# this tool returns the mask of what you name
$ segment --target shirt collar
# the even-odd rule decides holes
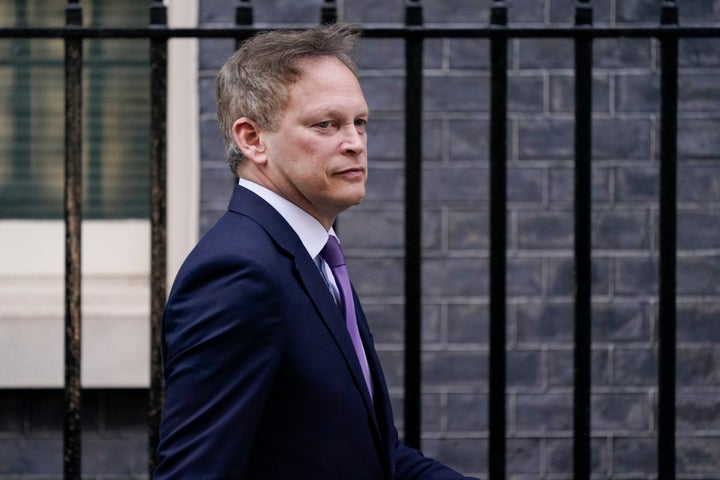
[[[284,218],[299,237],[312,259],[316,258],[326,243],[329,235],[337,236],[332,227],[327,232],[320,222],[303,209],[269,189],[252,181],[246,179],[240,178],[239,185],[250,190],[262,198],[267,202]]]

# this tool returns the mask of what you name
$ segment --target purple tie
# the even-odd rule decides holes
[[[326,244],[320,253],[321,257],[327,262],[331,269],[341,297],[344,309],[347,329],[349,333],[357,356],[371,397],[372,399],[372,382],[370,376],[368,364],[364,349],[359,334],[354,306],[354,303],[344,256],[338,241],[334,236],[330,235]]]

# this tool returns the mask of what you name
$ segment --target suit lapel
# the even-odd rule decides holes
[[[275,209],[257,195],[241,186],[236,186],[230,201],[229,209],[254,219],[267,231],[279,247],[294,257],[298,276],[320,315],[321,319],[331,334],[337,346],[343,354],[346,363],[351,372],[355,384],[362,396],[369,415],[374,421],[376,435],[380,436],[375,413],[353,345],[346,327],[343,315],[333,299],[317,266],[307,252],[299,238],[289,225]],[[363,345],[371,345],[366,322],[356,297],[355,303]],[[376,377],[378,370],[375,356],[375,365],[371,365],[372,376]],[[366,347],[366,352],[374,354],[374,349]]]

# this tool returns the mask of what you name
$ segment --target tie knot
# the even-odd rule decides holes
[[[346,264],[342,250],[336,237],[330,235],[326,244],[320,252],[321,257],[326,261],[331,268],[334,268]]]

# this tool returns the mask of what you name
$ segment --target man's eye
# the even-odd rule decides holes
[[[325,129],[330,127],[331,126],[331,122],[329,121],[322,121],[324,122],[320,122],[316,125],[320,128]]]
[[[367,124],[368,123],[367,120],[362,119],[358,119],[354,121],[356,127],[359,127],[364,128]]]

